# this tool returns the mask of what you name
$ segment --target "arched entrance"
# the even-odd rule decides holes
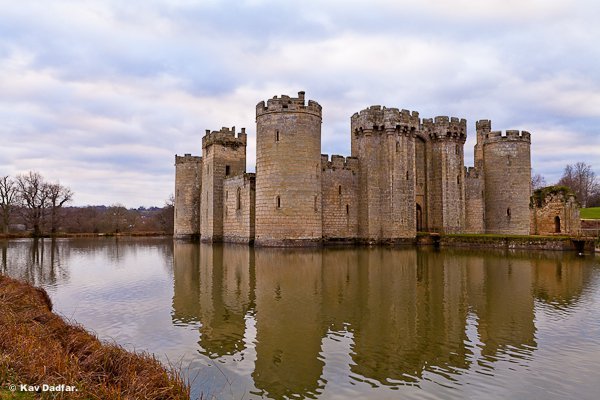
[[[560,233],[561,231],[561,223],[559,215],[554,218],[555,229],[555,233]]]
[[[423,220],[422,209],[420,205],[420,204],[417,203],[416,206],[416,223],[417,231],[422,231],[423,229]]]

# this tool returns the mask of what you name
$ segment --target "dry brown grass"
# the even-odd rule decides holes
[[[174,369],[166,370],[154,356],[143,353],[131,353],[116,345],[103,343],[79,326],[67,323],[59,316],[51,312],[51,302],[45,291],[0,275],[0,389],[6,389],[9,384],[58,384],[75,385],[79,391],[75,393],[38,393],[35,398],[128,399],[189,399],[190,394],[189,387]],[[0,392],[0,399],[8,394]]]

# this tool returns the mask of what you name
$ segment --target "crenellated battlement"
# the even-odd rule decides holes
[[[498,131],[493,131],[485,134],[484,140],[484,144],[498,142],[507,142],[507,141],[531,143],[531,136],[530,132],[526,131],[512,130],[507,130],[506,132]]]
[[[436,140],[451,139],[458,140],[464,143],[466,139],[467,124],[466,119],[460,119],[456,117],[441,116],[437,116],[433,119],[429,118],[423,119],[421,127],[424,132],[429,135],[430,138]]]
[[[267,100],[267,102],[263,101],[259,102],[256,106],[256,117],[266,114],[278,112],[298,112],[307,113],[322,117],[322,107],[316,101],[310,100],[306,104],[305,97],[305,92],[303,91],[298,92],[298,97],[294,98],[287,95],[282,95],[279,97],[275,96],[272,98]]]
[[[484,119],[486,120],[482,120],[476,121],[476,131],[479,132],[485,133],[489,133],[492,129],[491,120],[490,120]]]
[[[357,133],[364,132],[370,132],[374,130],[398,130],[404,133],[413,132],[419,129],[420,123],[419,113],[415,111],[411,111],[404,109],[382,107],[379,105],[373,105],[354,114],[351,118],[351,122],[352,130]]]
[[[189,153],[187,153],[182,156],[175,155],[175,165],[179,164],[192,163],[198,163],[202,162],[202,157],[200,156],[193,156]]]
[[[245,131],[245,128],[241,128],[241,132],[236,135],[235,126],[231,128],[223,127],[218,131],[214,131],[206,130],[205,135],[202,139],[202,149],[214,144],[218,144],[229,147],[233,147],[246,146],[247,140],[247,135]]]
[[[349,170],[355,173],[358,172],[358,158],[350,156],[346,157],[339,155],[332,155],[330,160],[328,154],[321,154],[321,165],[323,171],[330,170]]]

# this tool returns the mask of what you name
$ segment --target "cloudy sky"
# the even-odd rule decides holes
[[[374,104],[419,111],[422,117],[449,115],[468,119],[467,164],[471,165],[476,119],[491,119],[495,130],[524,129],[532,132],[532,167],[553,184],[567,163],[586,161],[600,175],[600,2],[593,0],[481,0],[359,1],[343,0],[264,1],[174,0],[115,1],[57,0],[23,1],[0,0],[0,175],[13,175],[36,169],[49,180],[58,180],[74,189],[76,205],[122,203],[130,207],[161,205],[174,190],[174,154],[200,154],[202,132],[226,126],[246,127],[249,132],[248,171],[255,170],[255,104],[279,94],[295,95],[300,89],[323,106],[322,153],[349,155],[349,119],[352,113]]]

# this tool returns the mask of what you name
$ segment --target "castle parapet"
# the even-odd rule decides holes
[[[310,100],[306,104],[305,97],[305,92],[303,91],[298,92],[298,97],[294,98],[287,95],[282,95],[279,97],[275,96],[272,98],[267,100],[266,105],[264,101],[259,102],[256,107],[256,116],[258,117],[265,114],[276,112],[300,112],[312,114],[321,117],[322,115],[322,107],[316,101]]]
[[[229,147],[233,147],[246,146],[247,140],[247,136],[245,128],[241,128],[241,132],[239,132],[236,136],[235,127],[229,128],[223,127],[218,131],[214,131],[206,130],[205,136],[202,139],[202,149],[214,144],[218,144]]]
[[[202,157],[200,156],[192,156],[191,154],[187,153],[182,156],[175,155],[175,165],[179,164],[192,163],[198,163],[202,162]]]
[[[349,170],[355,173],[359,172],[358,171],[358,158],[349,156],[350,157],[346,157],[339,155],[331,155],[331,161],[329,161],[329,156],[326,154],[321,154],[321,163],[323,171],[330,170]]]
[[[373,105],[354,114],[351,118],[352,130],[358,133],[366,131],[379,130],[383,130],[392,131],[399,130],[403,132],[409,132],[417,130],[420,125],[419,113],[415,111],[411,111],[404,109],[382,107],[379,105]]]
[[[463,144],[466,139],[467,124],[466,119],[460,119],[456,117],[438,116],[433,119],[429,118],[423,119],[422,126],[423,130],[428,134],[430,138],[439,140],[446,139],[457,139],[463,142]]]
[[[510,141],[517,142],[517,141],[529,143],[531,142],[531,136],[530,132],[526,131],[512,130],[507,130],[505,133],[501,131],[493,131],[486,134],[484,139],[484,143],[491,143],[505,141]]]
[[[491,120],[483,119],[485,120],[482,120],[476,121],[476,131],[479,132],[490,132],[491,130]]]

